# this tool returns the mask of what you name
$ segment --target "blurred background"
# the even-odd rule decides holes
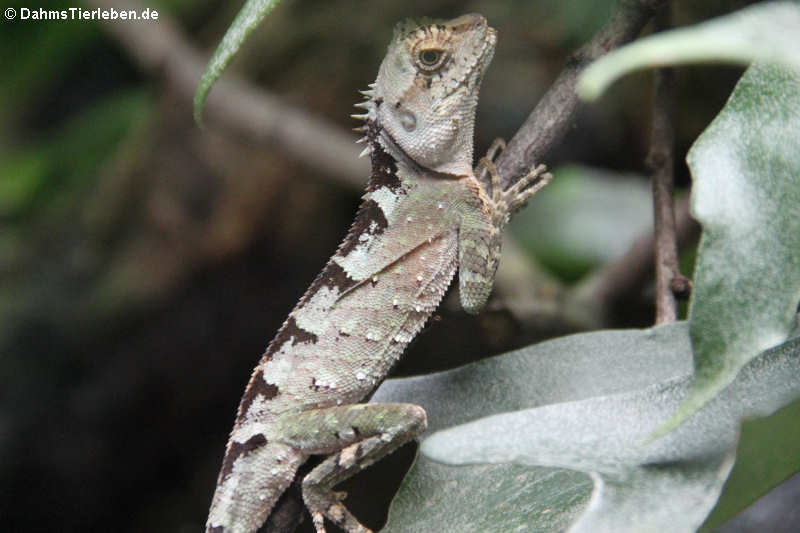
[[[29,8],[111,7],[158,10],[158,21],[0,20],[0,496],[2,531],[201,531],[237,404],[254,364],[292,307],[347,231],[369,171],[365,160],[357,160],[352,103],[374,78],[396,22],[408,16],[450,17],[472,11],[483,13],[500,34],[496,56],[483,84],[476,128],[476,154],[482,154],[495,137],[511,137],[568,59],[607,20],[612,0],[420,1],[284,0],[251,37],[210,98],[203,130],[192,120],[191,99],[200,70],[242,4],[216,0],[168,0],[150,3],[52,0]],[[516,220],[496,296],[481,317],[467,317],[450,297],[396,372],[409,374],[445,368],[565,333],[597,327],[647,326],[654,320],[648,268],[625,291],[602,303],[577,296],[602,266],[616,262],[652,225],[646,167],[652,97],[652,74],[643,73],[618,82],[600,102],[583,111],[567,137],[546,162],[557,178]],[[677,71],[676,174],[680,188],[688,186],[685,151],[723,105],[742,69],[706,65]],[[380,528],[389,498],[415,450],[409,447],[350,484],[350,493],[375,493],[377,501],[361,500],[350,508],[371,527]],[[678,26],[736,10],[750,1],[678,2],[672,14]],[[695,229],[685,232],[684,272],[690,276]],[[23,4],[2,1],[2,11]]]

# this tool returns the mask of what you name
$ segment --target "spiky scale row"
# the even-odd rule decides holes
[[[374,93],[374,89],[371,88],[367,90],[361,90],[358,92],[365,97],[365,100],[355,103],[354,107],[367,111],[367,113],[350,115],[353,118],[365,122],[369,117],[369,112],[372,108],[374,104],[372,100]],[[369,155],[372,151],[371,145],[367,145],[359,155],[359,158]],[[368,131],[368,126],[364,125],[353,129],[353,131],[366,134]],[[369,137],[365,135],[354,142],[358,144],[361,144],[369,142]],[[370,87],[374,87],[373,83]]]

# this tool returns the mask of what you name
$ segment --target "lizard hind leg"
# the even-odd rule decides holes
[[[427,425],[425,412],[421,407],[411,404],[354,404],[305,411],[282,416],[278,423],[281,440],[307,454],[330,454],[326,459],[305,476],[302,483],[303,499],[310,512],[317,533],[325,533],[324,517],[336,524],[348,533],[373,533],[353,516],[342,503],[345,494],[333,491],[334,486],[394,451],[407,441],[421,433]]]

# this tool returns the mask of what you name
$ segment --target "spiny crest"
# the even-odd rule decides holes
[[[371,144],[368,144],[369,139],[367,134],[369,129],[367,123],[370,118],[370,112],[374,106],[373,102],[375,83],[371,83],[368,90],[360,90],[359,93],[364,96],[364,100],[357,103],[353,106],[366,112],[353,114],[350,117],[364,122],[364,124],[352,130],[365,135],[356,141],[357,144],[368,143],[364,150],[359,155],[360,158],[370,154],[372,150]]]

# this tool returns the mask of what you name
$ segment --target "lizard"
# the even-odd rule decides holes
[[[302,496],[317,533],[325,533],[325,518],[349,533],[372,533],[347,510],[334,486],[423,432],[426,427],[425,409],[413,404],[365,403],[439,304],[458,269],[460,303],[468,313],[477,313],[488,300],[499,259],[502,233],[511,215],[552,178],[541,164],[506,190],[501,190],[493,160],[503,145],[497,141],[473,170],[473,131],[480,84],[494,53],[498,35],[482,15],[468,14],[448,21],[420,23],[409,20],[398,24],[376,79],[360,103],[363,138],[373,169],[354,222],[340,246],[291,312],[255,368],[240,403],[226,449],[206,527],[206,533],[254,533],[263,525],[283,492],[293,483],[298,468],[314,454],[325,458],[301,480]]]

